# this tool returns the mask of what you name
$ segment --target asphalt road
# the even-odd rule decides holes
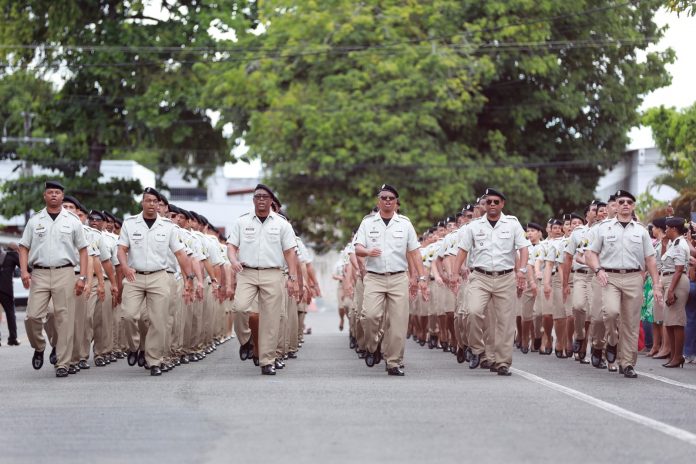
[[[19,347],[0,346],[0,463],[270,463],[332,463],[413,462],[422,463],[613,462],[692,462],[696,453],[696,365],[686,365],[684,369],[663,369],[657,360],[641,358],[638,364],[639,378],[634,380],[554,357],[515,353],[513,376],[504,378],[480,369],[471,371],[452,356],[407,342],[405,378],[387,377],[382,364],[370,370],[348,347],[347,335],[338,333],[335,314],[309,314],[308,324],[314,327],[298,357],[275,377],[262,377],[250,362],[241,362],[237,356],[238,342],[231,340],[202,362],[180,367],[155,379],[142,368],[128,367],[124,360],[103,368],[91,368],[67,379],[56,379],[48,362],[40,372],[30,367],[31,349],[26,341]]]

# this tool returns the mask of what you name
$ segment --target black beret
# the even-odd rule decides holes
[[[456,222],[456,218],[453,216],[448,216],[445,221],[447,223],[452,223]]]
[[[564,215],[563,213],[562,219],[565,223],[565,221],[570,221],[571,219],[571,214],[569,213],[565,213]]]
[[[552,224],[555,220],[555,218],[551,217],[553,218],[549,218],[549,221],[548,219],[547,224]]]
[[[557,225],[562,226],[563,224],[563,222],[555,218],[552,218],[549,222],[549,224],[553,226],[553,225]]]
[[[589,205],[591,206],[593,205],[597,205],[602,202],[601,201],[601,200],[593,199],[590,203]]]
[[[462,212],[469,211],[473,211],[474,209],[474,205],[470,204],[466,204],[462,209]]]
[[[278,209],[282,208],[282,204],[279,199],[274,193],[272,196],[272,201],[276,203],[278,207]]]
[[[64,187],[60,182],[53,180],[49,180],[45,182],[45,190],[50,189],[60,189],[58,190],[64,191]]]
[[[493,188],[487,188],[485,191],[484,195],[487,196],[497,196],[501,198],[501,199],[505,201],[507,199],[506,198],[503,193]]]
[[[585,220],[583,217],[576,213],[571,213],[570,216],[571,220],[574,219],[578,219],[582,221],[584,225],[585,222]]]
[[[116,217],[114,221],[115,223],[119,225],[119,227],[123,225],[123,220],[117,217]]]
[[[658,228],[664,231],[666,228],[667,222],[667,218],[665,217],[657,217],[659,218],[654,218],[652,221],[653,226]]]
[[[70,195],[65,195],[63,199],[63,203],[71,203],[78,209],[82,209],[81,207],[81,203],[74,196]]]
[[[89,213],[89,210],[87,209],[85,205],[80,203],[78,206],[79,209],[86,215],[90,214]]]
[[[111,222],[115,222],[116,218],[114,215],[105,210],[101,212],[102,213],[106,221]]]
[[[607,202],[611,202],[616,201],[616,197],[613,193],[612,195],[610,195],[607,201]]]
[[[258,183],[254,190],[263,190],[267,192],[271,197],[272,199],[276,199],[277,200],[274,193],[269,187],[264,184]]]
[[[159,200],[163,202],[165,205],[169,206],[169,202],[165,195],[164,195],[160,193],[159,198]]]
[[[482,198],[483,197],[477,197],[475,203],[476,204],[478,205],[480,202]]]
[[[626,197],[630,199],[634,202],[636,202],[636,199],[634,195],[629,192],[625,190],[618,190],[614,195],[615,199],[617,199],[622,197]]]
[[[669,227],[677,228],[682,235],[685,232],[687,228],[685,219],[680,217],[671,217],[667,218],[666,222],[666,226]]]
[[[161,199],[161,196],[159,192],[155,189],[151,187],[146,187],[143,192],[143,197],[145,194],[149,194],[155,196],[158,200]]]
[[[178,214],[179,212],[179,208],[173,204],[168,204],[168,209],[170,213],[173,213]]]
[[[455,216],[457,219],[464,216],[465,215],[461,212],[457,212]]]
[[[444,221],[439,221],[436,225],[436,227],[445,227],[446,225]]]
[[[540,224],[533,222],[531,222],[527,224],[527,229],[534,229],[539,231],[543,233],[544,231],[544,230]]]
[[[94,220],[99,220],[103,221],[105,220],[105,216],[104,215],[101,211],[97,210],[93,210],[89,212],[89,219]]]
[[[595,204],[597,205],[597,209],[608,206],[606,202],[599,201]]]
[[[209,220],[208,222],[207,218],[202,215],[198,214],[199,222],[200,222],[204,225],[210,225]]]
[[[192,219],[197,222],[201,222],[199,216],[195,211],[191,210],[190,209],[189,214],[191,218]]]
[[[400,198],[397,190],[392,186],[388,184],[382,184],[382,185],[378,191],[378,195],[383,191],[388,191],[392,193],[393,193],[396,198]]]

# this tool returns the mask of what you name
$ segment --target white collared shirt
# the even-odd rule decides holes
[[[70,264],[74,266],[79,264],[79,251],[89,245],[85,235],[83,226],[78,217],[63,208],[54,221],[45,208],[29,219],[19,244],[28,250],[28,266],[56,267]]]
[[[493,228],[485,215],[471,222],[465,230],[460,247],[472,255],[472,268],[480,268],[489,272],[499,272],[515,268],[517,254],[517,250],[530,246],[530,242],[526,237],[523,229],[516,217],[506,215],[501,213],[500,217]]]
[[[167,269],[167,255],[170,250],[174,253],[184,249],[184,244],[179,239],[175,225],[171,220],[157,216],[151,228],[148,227],[142,213],[126,219],[123,224],[118,242],[118,245],[128,249],[128,266],[140,272],[151,272]]]
[[[284,268],[286,264],[284,252],[296,247],[296,240],[294,232],[290,224],[275,213],[271,211],[263,223],[253,212],[241,215],[232,228],[227,242],[238,249],[238,261],[243,265],[258,268]]]
[[[381,249],[381,257],[366,257],[366,270],[378,273],[387,273],[408,271],[407,253],[420,247],[415,230],[409,219],[397,214],[391,218],[387,226],[379,214],[363,218],[357,233],[354,244],[359,244],[368,249],[377,248]]]
[[[665,253],[662,257],[662,268],[661,272],[676,272],[676,266],[684,266],[684,272],[687,273],[690,254],[690,250],[688,245],[683,237],[680,237],[670,242]]]

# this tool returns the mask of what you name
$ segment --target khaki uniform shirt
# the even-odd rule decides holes
[[[83,227],[76,215],[62,209],[54,221],[44,208],[29,219],[19,244],[29,250],[28,261],[29,266],[55,267],[79,264],[79,250],[88,246]]]
[[[656,255],[653,247],[647,230],[635,221],[629,222],[627,226],[623,227],[616,218],[603,221],[598,225],[589,245],[589,250],[598,254],[601,267],[608,269],[627,270],[638,269],[645,270],[645,258]]]
[[[690,254],[690,250],[688,245],[683,237],[680,237],[669,243],[666,253],[662,257],[662,272],[676,272],[676,266],[684,266],[684,272],[688,272],[688,266]]]
[[[464,234],[460,247],[472,255],[472,267],[482,269],[489,272],[499,272],[515,268],[517,250],[531,246],[522,227],[516,217],[506,215],[502,213],[494,228],[485,216],[470,222]]]
[[[157,217],[151,228],[148,227],[141,213],[137,215],[126,219],[122,226],[118,244],[128,249],[128,266],[140,272],[151,272],[167,269],[167,254],[169,250],[175,253],[185,248],[184,244],[179,240],[175,224],[167,218]]]
[[[354,242],[363,246],[368,249],[379,248],[382,252],[381,257],[366,257],[366,270],[377,273],[388,273],[408,271],[407,252],[416,250],[420,247],[415,230],[409,220],[403,216],[395,214],[387,226],[379,214],[364,218],[360,225]]]
[[[589,244],[590,228],[584,225],[575,228],[568,239],[565,250],[565,252],[573,257],[578,254],[584,253],[587,246]],[[579,263],[573,259],[572,270],[586,269],[589,267]]]
[[[228,243],[238,248],[238,260],[242,265],[257,268],[276,268],[281,269],[286,266],[284,252],[296,247],[295,235],[290,224],[275,213],[271,212],[264,222],[261,222],[255,214],[253,212],[242,215],[232,227]]]

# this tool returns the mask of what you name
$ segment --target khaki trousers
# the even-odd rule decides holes
[[[212,331],[214,315],[214,299],[212,293],[212,286],[206,283],[204,286],[204,297],[202,313],[202,325],[201,336],[199,342],[199,348],[202,349],[210,344],[212,337]]]
[[[587,273],[576,272],[572,273],[573,285],[571,296],[572,302],[572,311],[575,318],[575,336],[576,340],[584,340],[586,336],[585,329],[585,323],[587,319],[588,309],[590,308],[593,294],[592,291],[592,285],[593,273]]]
[[[592,294],[592,298],[590,307],[591,319],[590,334],[592,338],[592,349],[603,350],[606,342],[606,331],[603,316],[603,289],[594,276],[591,284]]]
[[[177,301],[181,298],[181,294],[177,294],[177,285],[174,273],[167,272],[167,276],[170,288],[168,305],[167,324],[167,328],[165,334],[165,358],[169,358],[173,354],[172,347],[174,327],[174,323]]]
[[[621,366],[625,367],[629,365],[635,366],[637,360],[640,314],[643,298],[643,278],[640,271],[628,274],[607,273],[608,283],[602,290],[603,306],[603,318],[606,330],[607,343],[613,346],[618,344],[617,360]]]
[[[195,352],[200,351],[200,348],[203,330],[203,307],[205,299],[206,284],[204,282],[204,289],[203,287],[204,297],[203,301],[197,299],[193,302],[192,313],[191,343],[191,349]],[[198,285],[197,281],[193,284],[196,286]]]
[[[88,310],[89,302],[86,296],[91,290],[91,288],[86,288],[81,296],[75,296],[74,337],[73,350],[70,364],[77,364],[81,360],[86,360],[88,356],[82,357],[82,346],[87,344],[88,330],[91,332],[93,313],[90,315]]]
[[[389,368],[397,367],[402,363],[401,355],[404,349],[408,324],[408,276],[404,273],[388,276],[384,276],[368,273],[364,279],[364,291],[363,314],[361,321],[365,334],[365,349],[371,353],[376,352],[378,344],[384,337],[383,350],[383,356]],[[388,323],[384,325],[384,333],[382,338],[380,331],[384,318],[388,319]]]
[[[234,313],[234,331],[241,346],[247,343],[251,337],[251,332],[249,324],[249,317],[252,312],[244,312],[238,311]]]
[[[103,356],[109,353],[113,350],[113,314],[111,290],[111,283],[106,279],[104,284],[105,296],[104,301],[96,301],[93,322],[94,344],[94,353],[95,357]],[[96,295],[92,296],[96,299]]]
[[[126,351],[125,332],[123,325],[121,322],[122,318],[122,307],[119,303],[113,310],[112,314],[113,320],[113,337],[114,351]]]
[[[299,340],[297,335],[299,319],[298,308],[298,304],[294,298],[289,298],[289,302],[287,318],[287,328],[286,335],[288,343],[288,353],[294,353],[299,350],[298,343]]]
[[[184,304],[182,303],[183,310],[182,321],[183,328],[182,333],[182,352],[185,354],[190,354],[194,352],[193,347],[192,336],[193,316],[194,312],[193,307],[194,307],[193,303]]]
[[[124,279],[122,303],[123,315],[122,323],[125,327],[126,342],[130,351],[138,350],[140,343],[140,337],[139,324],[146,313],[149,320],[146,340],[144,345],[145,359],[150,366],[158,366],[163,362],[167,351],[165,345],[171,288],[171,281],[165,270],[151,274],[145,275],[135,273],[135,282],[130,282]]]
[[[484,337],[485,311],[490,302],[489,325],[489,332],[492,332],[494,340],[494,356],[497,367],[511,365],[515,326],[514,300],[516,296],[516,285],[514,272],[501,276],[490,276],[474,271],[470,286],[469,313],[468,321],[469,325],[469,333],[468,340],[474,354],[483,354],[485,350]],[[486,352],[487,359],[491,360],[491,356]]]
[[[175,356],[180,356],[184,354],[183,347],[184,334],[185,314],[185,307],[183,298],[184,280],[182,279],[176,281],[175,293],[176,297],[174,301],[175,307],[172,346],[171,348],[172,352]]]
[[[357,345],[360,350],[365,350],[366,342],[364,328],[362,324],[362,319],[364,316],[364,290],[365,292],[364,278],[358,277],[355,286],[355,334]],[[301,333],[302,330],[301,323],[298,328]],[[302,335],[300,332],[300,339],[302,339]]]
[[[251,308],[254,299],[258,297],[259,317],[259,360],[261,366],[271,365],[275,362],[280,326],[280,313],[283,307],[283,295],[286,291],[284,287],[285,277],[280,269],[273,269],[257,270],[245,268],[238,274],[236,295],[235,297],[237,308]],[[239,343],[243,343],[241,337]]]
[[[289,298],[287,292],[283,292],[283,300],[280,309],[279,330],[276,351],[276,358],[282,360],[287,352],[288,344],[287,332],[288,326],[287,322],[290,300],[295,298]],[[287,285],[287,276],[284,275],[284,285]]]
[[[74,339],[74,326],[75,298],[73,293],[76,279],[73,268],[69,267],[60,269],[49,270],[45,269],[33,269],[31,283],[27,305],[25,321],[26,332],[31,346],[38,351],[44,351],[46,346],[43,330],[44,321],[47,317],[49,300],[54,304],[54,324],[56,335],[56,349],[57,361],[55,368],[68,368],[73,351]]]

